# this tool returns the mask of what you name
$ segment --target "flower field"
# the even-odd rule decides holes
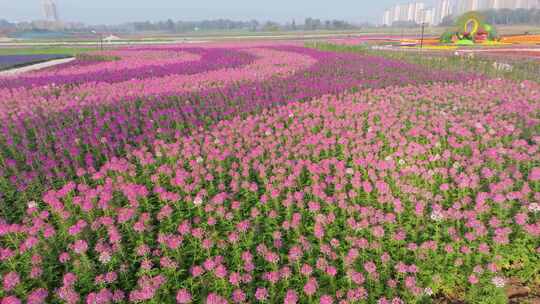
[[[251,43],[126,48],[100,53],[96,60],[84,58],[54,68],[0,80],[0,283],[0,303],[393,303],[508,303],[513,285],[527,290],[527,297],[540,293],[540,85],[529,81],[517,82],[461,72],[444,72],[384,57],[306,48],[295,42]]]

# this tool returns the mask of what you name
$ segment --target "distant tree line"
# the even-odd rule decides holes
[[[255,29],[259,26],[259,22],[255,20],[247,21],[236,21],[225,19],[208,20],[198,21],[174,21],[170,19],[165,21],[149,22],[151,21],[139,22],[134,22],[121,25],[118,27],[127,27],[132,29],[137,32],[144,31],[176,32],[181,32],[201,30],[230,30],[251,29]]]
[[[240,30],[249,31],[292,31],[301,30],[305,31],[322,30],[342,30],[363,28],[373,26],[367,23],[359,24],[354,25],[344,20],[323,20],[309,17],[305,19],[303,24],[297,24],[295,20],[291,20],[290,22],[282,23],[271,21],[261,22],[256,20],[242,21],[238,21],[226,19],[222,19],[195,21],[175,21],[171,19],[153,22],[149,21],[135,22],[113,25],[105,25],[83,26],[77,29],[85,29],[89,30],[94,29],[103,32],[116,32],[120,33],[133,32],[162,32],[177,33],[199,31],[236,31]],[[11,23],[5,20],[0,19],[0,33],[27,30],[40,30],[40,22],[31,22]]]
[[[151,22],[135,22],[123,25],[131,28],[135,31],[150,31],[173,32],[207,31],[224,30],[239,30],[262,31],[291,30],[336,30],[353,29],[359,27],[342,20],[324,20],[312,18],[306,18],[303,24],[298,25],[294,19],[288,23],[280,23],[272,21],[268,21],[262,23],[256,20],[244,21],[235,21],[227,19],[223,19],[196,21],[174,21],[170,19],[165,21]],[[361,25],[366,27],[366,24]]]
[[[396,21],[392,23],[391,27],[402,28],[415,28],[420,26],[420,24],[419,24],[414,21]]]
[[[540,24],[540,9],[518,9],[514,10],[506,9],[500,9],[498,10],[489,10],[481,12],[485,15],[487,23],[494,24],[504,25],[521,24]]]

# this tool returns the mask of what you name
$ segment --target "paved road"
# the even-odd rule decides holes
[[[35,64],[18,68],[10,69],[11,70],[0,71],[0,76],[6,76],[15,75],[28,72],[42,69],[69,62],[70,62],[76,59],[74,58],[65,58],[61,59],[53,60],[49,61]]]

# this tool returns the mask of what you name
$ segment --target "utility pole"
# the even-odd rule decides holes
[[[102,33],[99,33],[99,46],[101,51],[103,51],[103,37]],[[91,32],[96,35],[98,35],[98,33],[94,30],[91,31]]]
[[[425,30],[425,24],[427,23],[423,22],[422,21],[421,27],[422,25],[421,38],[421,43],[420,48],[423,49],[424,36]]]

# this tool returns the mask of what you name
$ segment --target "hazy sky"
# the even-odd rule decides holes
[[[120,23],[128,21],[159,20],[170,18],[174,20],[196,20],[218,18],[228,18],[240,20],[256,19],[265,20],[289,21],[295,18],[298,24],[307,16],[325,19],[343,19],[355,22],[369,21],[374,22],[380,21],[382,13],[386,7],[396,3],[409,2],[405,0],[189,0],[56,0],[61,19],[67,21],[79,21],[91,24],[102,23]],[[15,21],[32,20],[41,18],[42,14],[40,6],[41,0],[0,0],[0,19]],[[434,0],[429,0],[424,2],[429,3]]]

